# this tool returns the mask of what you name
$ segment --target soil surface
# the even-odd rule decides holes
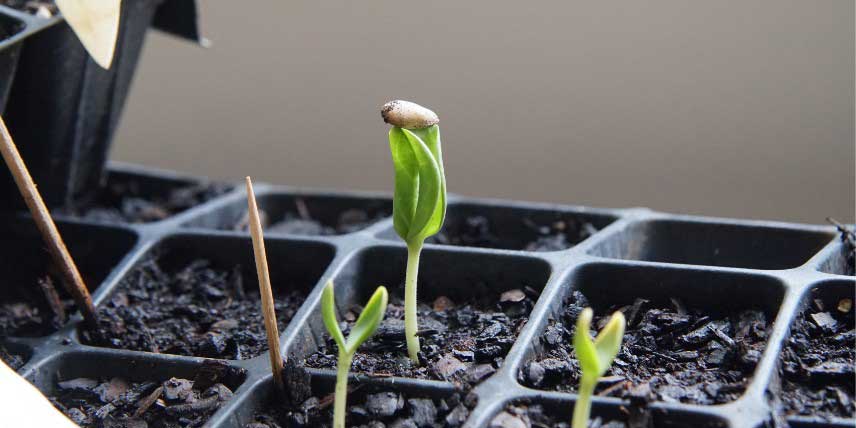
[[[460,427],[468,417],[470,410],[476,405],[474,396],[463,397],[457,393],[443,399],[433,399],[392,391],[384,391],[369,393],[362,393],[359,386],[350,388],[346,426],[355,428],[359,427],[374,428],[382,427],[399,428],[449,428]],[[333,395],[319,396],[310,397],[297,406],[288,406],[286,400],[271,400],[265,409],[256,413],[252,422],[246,424],[244,428],[331,427],[333,415]]]
[[[6,364],[11,368],[16,371],[22,367],[26,362],[24,356],[14,353],[10,351],[6,348],[0,344],[0,360]]]
[[[164,186],[167,190],[155,195],[146,193],[139,182],[132,180],[114,180],[107,183],[94,202],[79,209],[65,210],[58,210],[59,214],[87,220],[114,223],[144,223],[160,221],[219,196],[231,190],[231,186],[223,183],[201,183],[174,187]]]
[[[781,369],[782,373],[782,402],[787,414],[812,416],[854,418],[856,414],[856,396],[854,398],[856,359],[853,298],[837,299],[813,299],[805,311],[798,315],[791,328],[791,335],[787,342],[782,355]]]
[[[56,276],[45,275],[29,284],[8,284],[0,294],[0,338],[8,336],[25,337],[39,337],[46,336],[56,331],[66,323],[68,314],[75,312],[74,302],[65,292]]]
[[[453,302],[446,297],[436,298],[431,307],[420,303],[418,310],[421,342],[420,365],[414,366],[407,356],[404,334],[404,316],[403,299],[396,295],[391,296],[385,318],[374,336],[361,346],[354,359],[351,371],[376,376],[394,376],[451,381],[464,387],[475,385],[494,373],[501,364],[525,322],[539,293],[528,288],[524,291],[515,289],[499,294],[485,293],[481,296],[465,301]],[[335,370],[337,362],[337,347],[329,336],[318,350],[306,359],[306,366]],[[354,321],[358,317],[360,308],[353,308],[344,316],[343,333],[347,336]]]
[[[528,239],[522,242],[517,238],[508,237],[497,233],[496,228],[487,217],[479,215],[474,215],[459,219],[447,219],[446,225],[438,234],[427,239],[426,242],[436,244],[533,251],[535,252],[556,251],[567,249],[584,240],[597,232],[597,228],[590,223],[570,220],[557,220],[551,223],[537,223],[529,218],[522,218],[521,222],[530,233],[522,232],[520,236],[528,235]]]
[[[0,4],[7,6],[30,13],[45,17],[50,17],[55,15],[59,12],[54,2],[55,1],[45,0],[0,0]]]
[[[245,282],[241,266],[222,267],[203,259],[197,259],[173,269],[165,268],[157,255],[142,262],[124,280],[109,302],[101,305],[98,310],[99,326],[97,331],[81,330],[81,337],[84,343],[99,346],[171,354],[240,360],[254,357],[268,351],[257,284]],[[287,291],[273,289],[279,330],[282,331],[300,307],[306,296],[300,287],[289,287]]]
[[[552,412],[537,404],[518,404],[507,406],[505,410],[496,415],[489,425],[489,428],[570,428],[570,422],[571,410],[566,411],[568,417],[560,417],[556,412]],[[620,408],[625,414],[623,420],[605,420],[600,417],[595,417],[590,420],[589,428],[649,428],[653,426],[652,412],[636,406],[631,405]],[[716,428],[723,427],[722,423],[713,422],[709,423],[694,421],[692,423],[680,424],[666,423],[655,426],[662,427],[687,427],[691,426],[695,428]]]
[[[733,401],[741,395],[764,349],[769,329],[766,317],[762,311],[749,310],[736,313],[723,313],[686,306],[675,298],[670,305],[658,305],[643,299],[637,299],[632,305],[596,308],[592,334],[600,330],[614,311],[621,310],[627,319],[627,328],[619,355],[596,389],[597,395],[641,398],[646,396],[663,401],[711,405]],[[524,365],[518,375],[521,382],[534,388],[570,392],[576,390],[580,371],[571,345],[577,316],[589,303],[580,292],[575,291],[568,300],[558,322],[551,322],[542,337],[541,348],[535,358]]]
[[[286,212],[283,218],[270,224],[269,216],[266,211],[260,209],[260,216],[264,230],[268,232],[299,235],[322,236],[338,235],[356,232],[366,228],[392,214],[390,212],[380,209],[367,210],[355,208],[342,211],[337,217],[335,223],[329,223],[313,218],[302,199],[296,198],[297,205],[303,207],[298,210],[298,214],[291,212]],[[247,213],[245,212],[240,221],[225,228],[231,230],[248,231],[249,227]]]
[[[76,378],[57,383],[56,394],[49,397],[52,403],[73,421],[82,427],[117,428],[178,427],[200,427],[221,407],[234,396],[232,391],[220,382],[203,388],[196,386],[194,380],[172,378],[163,382],[130,382],[121,378],[102,379]]]

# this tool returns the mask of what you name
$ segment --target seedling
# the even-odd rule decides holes
[[[581,377],[578,395],[573,414],[572,428],[587,428],[591,410],[591,398],[599,378],[605,374],[619,351],[625,328],[625,318],[621,312],[615,312],[606,325],[593,341],[589,333],[593,312],[591,308],[586,308],[579,315],[573,340],[575,351],[581,370]]]
[[[440,135],[437,115],[430,110],[416,104],[405,101],[393,101],[383,105],[382,114],[385,121],[393,126],[389,133],[390,148],[395,171],[395,181],[393,201],[393,213],[394,229],[407,245],[408,251],[405,284],[405,334],[409,358],[418,365],[419,340],[416,334],[418,329],[417,312],[417,281],[420,255],[425,239],[437,233],[442,227],[446,211],[446,184],[442,160]]]
[[[373,335],[384,317],[388,300],[388,295],[385,287],[379,286],[371,297],[358,318],[346,340],[341,332],[336,315],[334,292],[332,281],[328,281],[323,291],[321,304],[322,316],[326,328],[338,347],[338,363],[334,400],[334,417],[333,428],[345,428],[347,389],[348,376],[352,361],[358,347]]]

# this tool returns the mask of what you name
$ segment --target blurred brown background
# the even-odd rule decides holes
[[[611,207],[644,206],[675,212],[821,223],[826,216],[854,221],[854,0],[793,1],[773,0],[618,2],[469,0],[395,1],[257,1],[247,2],[204,1],[203,26],[214,43],[208,50],[159,34],[150,35],[112,158],[234,180],[246,175],[276,183],[346,189],[391,190],[393,173],[379,106],[392,98],[412,100],[433,108],[440,115],[449,190],[461,194]]]

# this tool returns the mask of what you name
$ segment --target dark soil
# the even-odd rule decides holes
[[[394,428],[427,428],[431,427],[444,428],[460,427],[469,415],[470,410],[476,405],[474,396],[463,397],[457,393],[443,399],[433,399],[392,391],[364,393],[358,385],[349,392],[348,411],[346,426],[373,428],[385,427]],[[270,400],[265,410],[255,413],[253,422],[246,424],[244,428],[264,428],[331,427],[333,417],[333,395],[310,397],[297,406],[288,406],[286,400]]]
[[[479,215],[473,215],[458,219],[447,219],[445,226],[438,234],[427,239],[426,242],[434,244],[520,250],[539,252],[565,250],[586,239],[598,231],[592,223],[572,220],[559,220],[549,223],[537,223],[531,219],[524,217],[520,220],[524,230],[519,235],[529,237],[522,241],[516,238],[511,239],[496,232],[497,229],[487,217]]]
[[[856,360],[853,298],[828,299],[813,299],[806,310],[799,314],[791,328],[791,334],[783,351],[781,367],[782,375],[782,402],[788,415],[853,418],[856,413],[856,400],[854,396]]]
[[[9,336],[24,337],[39,337],[46,336],[56,331],[66,323],[67,315],[72,313],[75,309],[73,300],[66,294],[58,279],[58,276],[46,275],[38,279],[33,278],[31,283],[12,282],[4,285],[0,302],[0,338]]]
[[[529,428],[533,427],[544,428],[570,428],[570,418],[559,417],[544,409],[543,405],[508,405],[506,409],[495,416],[489,424],[489,428]],[[635,424],[625,424],[624,422],[612,420],[605,422],[601,417],[596,417],[590,421],[589,428],[649,428],[649,425]]]
[[[232,398],[233,394],[229,388],[220,383],[196,389],[192,380],[172,378],[163,382],[130,382],[121,378],[103,379],[77,378],[58,383],[55,395],[49,397],[52,403],[78,425],[85,427],[114,428],[197,427],[202,426],[210,417],[216,411]]]
[[[97,331],[81,331],[82,340],[90,345],[162,353],[239,360],[252,358],[266,352],[267,347],[258,289],[256,283],[245,283],[246,274],[241,266],[222,267],[201,258],[174,268],[167,268],[157,255],[141,263],[124,279],[110,301],[98,308],[99,326]],[[306,297],[304,292],[296,287],[285,291],[274,289],[275,308],[280,331],[282,331],[300,307]]]
[[[622,310],[627,320],[627,327],[620,353],[596,390],[599,395],[622,397],[641,397],[649,393],[655,399],[670,402],[680,402],[706,405],[726,403],[734,400],[742,394],[757,363],[760,359],[766,342],[769,328],[764,312],[751,310],[734,313],[724,313],[685,306],[675,298],[670,305],[660,305],[638,298],[633,305],[596,308],[592,334],[601,328],[615,310]],[[558,322],[551,322],[542,338],[542,347],[533,360],[527,362],[519,373],[519,379],[524,384],[535,388],[570,392],[576,390],[580,371],[571,344],[577,316],[581,310],[590,305],[581,293],[575,291],[568,300]]]
[[[572,412],[570,408],[563,411],[561,417],[559,412],[551,411],[539,404],[517,404],[506,406],[505,410],[496,415],[489,425],[489,428],[570,428],[570,421]],[[669,427],[722,428],[724,424],[713,421],[695,421],[654,423],[652,412],[645,409],[631,404],[620,409],[624,414],[620,420],[608,420],[595,416],[589,421],[589,428],[648,428],[655,427],[662,428]]]
[[[231,186],[223,183],[202,183],[179,186],[161,186],[169,190],[153,194],[145,189],[145,185],[133,180],[114,180],[108,182],[94,201],[82,207],[69,210],[58,210],[58,214],[87,220],[114,223],[146,223],[160,221],[219,196],[231,190]]]
[[[57,14],[58,10],[54,2],[49,0],[0,0],[0,4],[7,6],[30,13],[46,17],[50,17]]]
[[[418,309],[421,341],[420,366],[414,366],[407,356],[404,334],[404,319],[403,299],[399,296],[391,295],[385,318],[375,335],[361,346],[354,359],[351,371],[376,376],[398,376],[414,378],[452,381],[465,387],[477,384],[494,373],[513,344],[520,330],[528,319],[528,315],[538,295],[536,291],[527,288],[526,292],[519,290],[509,290],[501,295],[488,293],[466,301],[454,302],[445,297],[437,298],[431,307],[421,303]],[[337,362],[337,348],[332,339],[328,338],[317,351],[307,358],[306,366],[335,370]],[[354,308],[345,316],[346,336],[359,313],[360,308]]]
[[[22,367],[26,362],[24,356],[14,353],[10,351],[6,348],[0,344],[0,360],[6,364],[11,368],[16,371]]]
[[[334,222],[326,222],[320,219],[313,218],[302,199],[296,198],[296,205],[302,207],[296,212],[286,212],[282,218],[270,224],[270,217],[265,210],[260,210],[260,216],[264,230],[269,232],[287,234],[317,236],[323,236],[338,235],[356,232],[366,228],[392,214],[382,209],[372,209],[368,210],[355,208],[345,210],[338,214]],[[248,231],[248,219],[246,211],[238,223],[224,227],[230,230]]]

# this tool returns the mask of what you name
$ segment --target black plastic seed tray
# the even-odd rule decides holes
[[[45,18],[0,3],[0,111],[47,203],[51,207],[68,207],[92,197],[90,189],[97,188],[133,77],[148,28],[153,22],[172,33],[200,41],[194,0],[126,0],[122,2],[119,33],[112,67],[108,70],[101,69],[89,56],[71,29],[60,16]],[[0,202],[7,204],[15,200],[12,180],[4,176],[0,182]]]
[[[575,396],[571,387],[553,389],[527,386],[525,369],[545,348],[550,332],[577,290],[598,310],[643,299],[653,302],[675,302],[713,314],[752,309],[766,317],[765,341],[728,401],[712,405],[672,398],[662,390],[648,406],[655,427],[770,427],[774,418],[796,427],[853,427],[855,415],[792,414],[775,397],[787,374],[779,360],[789,345],[790,326],[802,315],[819,311],[814,305],[832,304],[854,296],[856,284],[836,230],[832,227],[664,214],[640,208],[607,209],[475,199],[454,195],[449,198],[448,244],[427,244],[420,269],[420,300],[429,304],[439,295],[462,300],[475,293],[495,293],[523,287],[537,299],[512,345],[489,363],[493,368],[468,391],[458,391],[462,384],[435,378],[370,377],[358,371],[352,375],[353,403],[369,391],[396,391],[406,395],[438,399],[459,393],[466,397],[466,427],[502,426],[517,411],[535,406],[555,421],[569,421]],[[398,293],[403,279],[405,248],[392,231],[389,195],[351,192],[323,192],[257,183],[256,192],[269,224],[266,238],[275,294],[297,288],[303,301],[281,332],[283,354],[299,365],[327,339],[318,310],[321,288],[327,280],[335,280],[338,305],[342,313],[362,302],[379,283]],[[59,223],[90,284],[97,307],[107,306],[152,254],[176,254],[185,259],[199,257],[228,268],[242,266],[241,276],[247,293],[256,288],[250,237],[242,227],[246,199],[242,186],[236,185],[230,192],[164,220],[145,224],[111,224],[60,217]],[[38,337],[5,337],[2,343],[6,350],[27,362],[18,371],[48,395],[55,391],[56,382],[73,378],[119,375],[138,380],[162,381],[172,376],[192,378],[210,361],[192,349],[179,355],[85,345],[78,315],[56,332]],[[241,427],[251,422],[258,410],[278,404],[269,369],[268,357],[261,351],[221,362],[234,369],[228,383],[235,396],[207,422],[214,427]],[[19,265],[46,263],[24,216],[11,228],[32,242],[7,259]],[[116,163],[112,173],[160,183],[193,182],[192,178]],[[621,398],[596,396],[592,416],[626,421],[631,403]],[[331,392],[335,372],[311,368],[312,392],[320,396]],[[453,230],[473,228],[491,239],[456,239]],[[286,219],[319,223],[312,227],[278,227]],[[13,284],[3,275],[5,290],[32,286],[22,279]],[[545,236],[551,237],[545,245],[529,245]]]

